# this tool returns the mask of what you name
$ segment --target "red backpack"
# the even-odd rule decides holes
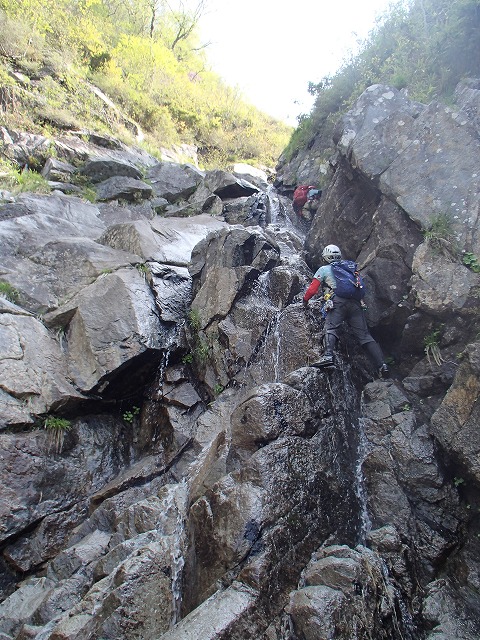
[[[295,190],[293,196],[293,200],[295,201],[300,199],[305,198],[305,202],[306,202],[308,190],[316,188],[309,185],[299,185]]]

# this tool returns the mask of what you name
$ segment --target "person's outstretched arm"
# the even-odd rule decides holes
[[[311,297],[317,293],[321,285],[321,281],[316,278],[314,278],[306,291],[304,295],[303,300],[306,304]]]

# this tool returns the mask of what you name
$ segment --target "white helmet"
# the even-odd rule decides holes
[[[322,254],[322,258],[328,263],[334,262],[342,259],[342,255],[340,249],[335,245],[328,245],[323,249]]]

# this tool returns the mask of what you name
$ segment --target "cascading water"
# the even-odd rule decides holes
[[[358,422],[358,441],[357,458],[355,470],[355,492],[358,499],[360,511],[360,524],[358,538],[358,544],[365,545],[366,539],[371,529],[371,521],[369,515],[366,489],[365,484],[365,478],[363,472],[363,466],[368,450],[368,442],[366,437],[364,419],[360,416]]]
[[[248,297],[247,305],[257,320],[257,325],[264,328],[261,338],[258,342],[250,359],[245,363],[244,378],[245,383],[248,369],[256,363],[262,363],[262,369],[267,375],[268,381],[279,381],[284,373],[281,366],[282,345],[281,340],[281,329],[283,314],[286,308],[282,309],[280,302],[274,303],[272,296],[271,272],[264,272],[257,278]],[[273,187],[268,186],[266,193],[257,194],[251,208],[255,210],[259,223],[268,236],[272,236],[280,250],[281,258],[281,265],[297,273],[306,272],[306,266],[301,256],[305,234],[304,230],[298,228],[291,219],[288,207],[283,203]],[[261,211],[260,217],[257,211]]]
[[[182,581],[183,569],[185,564],[184,551],[186,542],[185,537],[185,518],[188,495],[188,487],[185,479],[178,484],[174,485],[167,485],[163,488],[164,520],[159,523],[157,530],[159,534],[168,536],[170,545],[172,611],[171,627],[180,619],[180,613],[182,601]]]
[[[298,232],[287,214],[286,208],[281,202],[273,187],[269,186],[266,192],[267,219],[271,225],[279,225],[289,230],[289,231]]]

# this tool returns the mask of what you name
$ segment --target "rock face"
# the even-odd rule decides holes
[[[111,141],[96,150],[80,141],[54,160],[46,157],[48,147],[35,137],[3,130],[3,143],[14,158],[37,153],[45,175],[65,185],[87,175],[101,197],[94,204],[67,194],[7,196],[0,208],[0,454],[3,463],[0,494],[0,636],[6,640],[120,640],[247,640],[294,640],[371,638],[390,640],[474,640],[480,636],[479,531],[479,290],[478,85],[472,80],[458,88],[459,109],[413,103],[390,87],[371,86],[336,127],[330,182],[306,236],[287,198],[278,195],[254,169],[202,172],[192,165],[161,162]],[[321,303],[314,300],[307,310],[300,302],[325,244],[333,242],[360,264],[368,285],[368,317],[373,333],[392,362],[392,379],[377,381],[362,351],[345,330],[339,347],[337,369],[328,372],[307,366],[321,355]]]

